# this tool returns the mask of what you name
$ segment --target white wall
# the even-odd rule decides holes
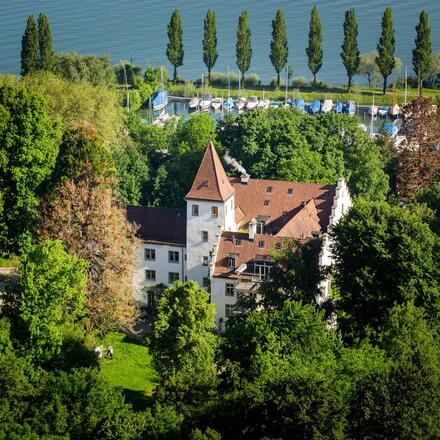
[[[215,319],[217,328],[224,330],[224,324],[227,320],[225,313],[225,305],[228,304],[234,305],[237,301],[237,295],[234,291],[234,296],[226,296],[226,283],[232,283],[233,285],[235,280],[231,279],[216,277],[211,277],[211,302],[216,305],[216,317]],[[221,322],[222,324],[221,329],[220,326]]]
[[[186,250],[184,247],[171,245],[154,244],[143,241],[137,250],[136,255],[138,263],[134,278],[134,289],[135,299],[142,303],[147,304],[147,299],[143,294],[143,288],[146,286],[151,286],[162,283],[168,286],[169,272],[179,273],[179,278],[181,281],[185,281],[186,272],[185,259]],[[155,261],[145,260],[145,248],[155,249],[156,253],[156,257]],[[168,259],[168,251],[175,251],[179,252],[179,263],[170,263]],[[156,281],[147,281],[145,277],[145,270],[156,270]]]
[[[224,203],[218,202],[191,200],[187,200],[187,272],[188,280],[196,281],[202,286],[203,278],[209,278],[209,266],[203,266],[203,256],[209,256],[213,250],[214,246],[218,244],[220,236],[223,230],[235,230],[234,195]],[[192,216],[192,205],[199,205],[199,216]],[[218,208],[218,217],[211,217],[211,208],[214,206]],[[208,231],[208,242],[202,240],[202,231]]]

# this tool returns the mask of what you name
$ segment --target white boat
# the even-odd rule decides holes
[[[246,106],[247,102],[247,99],[243,97],[242,97],[238,99],[235,104],[238,111],[239,111],[243,110]]]
[[[194,96],[193,96],[189,103],[189,109],[196,109],[199,105],[199,101],[200,101],[198,97]]]
[[[221,109],[223,100],[221,97],[217,97],[213,99],[211,104],[212,108],[216,111],[219,111]]]
[[[170,119],[171,116],[166,112],[165,113],[165,109],[163,109],[161,113],[155,118],[153,120],[153,125],[159,125],[159,126],[163,125],[166,121]]]
[[[391,108],[390,106],[389,115],[393,117],[397,117],[400,113],[400,108],[398,104],[394,104]]]
[[[378,107],[375,105],[371,105],[368,111],[368,113],[369,115],[374,117],[377,116],[378,112]]]
[[[321,110],[323,113],[327,113],[331,111],[332,111],[333,105],[333,101],[329,99],[325,99],[323,103],[321,109]]]
[[[246,107],[249,110],[255,109],[258,104],[258,98],[255,96],[251,96],[247,102]]]
[[[264,99],[264,98],[258,102],[257,107],[260,109],[266,109],[270,107],[271,103],[272,102],[268,99]]]
[[[203,95],[199,103],[199,105],[200,109],[205,110],[209,109],[212,103],[212,96],[208,94],[209,95]]]
[[[378,111],[378,115],[381,117],[386,117],[388,115],[390,108],[391,107],[385,106],[381,106],[383,107],[379,107]]]

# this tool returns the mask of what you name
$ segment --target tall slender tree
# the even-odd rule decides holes
[[[276,72],[277,76],[277,86],[280,87],[280,73],[283,69],[287,63],[288,57],[288,45],[287,28],[283,12],[279,9],[276,14],[275,18],[272,22],[272,40],[270,46],[271,50],[270,55],[270,59],[273,66]]]
[[[218,57],[217,48],[217,41],[216,18],[215,13],[210,8],[207,13],[206,17],[204,21],[204,28],[203,51],[203,60],[208,70],[208,82],[211,78],[211,70],[214,66]]]
[[[360,53],[358,49],[358,44],[357,40],[358,34],[358,27],[356,17],[355,9],[346,10],[344,24],[344,39],[342,47],[342,51],[340,55],[346,70],[348,78],[348,93],[350,93],[352,81],[352,77],[357,73],[360,62]]]
[[[394,69],[396,64],[396,60],[394,56],[395,48],[395,42],[393,20],[391,7],[387,7],[383,15],[382,22],[382,30],[377,47],[378,55],[376,59],[376,62],[383,80],[383,93],[385,96],[387,85],[387,79]]]
[[[412,53],[413,57],[413,69],[418,78],[419,84],[419,95],[422,95],[423,81],[429,74],[432,68],[432,54],[431,31],[428,20],[428,15],[425,11],[421,11],[419,22],[416,28],[416,33],[417,33],[415,41],[416,46]]]
[[[316,87],[316,76],[322,66],[323,57],[322,42],[322,27],[318,11],[316,6],[313,6],[311,13],[310,24],[308,42],[308,46],[306,49],[306,53],[308,57],[308,66],[313,75],[313,83]]]
[[[241,83],[244,84],[245,74],[249,69],[251,62],[252,57],[251,38],[251,31],[249,26],[248,17],[248,11],[244,10],[240,16],[238,22],[237,31],[236,54],[236,62],[237,66],[241,73]]]
[[[36,24],[33,15],[28,17],[25,31],[22,38],[21,61],[21,73],[23,76],[33,72],[38,69],[38,32]]]
[[[167,28],[168,37],[169,41],[167,45],[166,54],[170,62],[174,69],[173,74],[173,81],[175,84],[177,77],[177,67],[183,65],[184,50],[183,49],[183,37],[182,22],[180,12],[176,9],[172,14],[170,21]]]
[[[49,71],[52,69],[53,65],[54,52],[53,49],[52,37],[50,25],[46,15],[40,12],[38,19],[38,26],[39,48],[39,69]]]

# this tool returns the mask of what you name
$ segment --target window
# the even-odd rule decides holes
[[[261,279],[267,279],[270,273],[271,265],[265,262],[256,262],[254,266],[254,274],[260,278]]]
[[[203,266],[208,266],[209,262],[209,257],[207,256],[203,256]]]
[[[147,248],[144,251],[144,256],[145,260],[154,261],[155,261],[156,258],[155,249]]]
[[[241,239],[237,238],[235,241],[236,246],[237,245],[241,245],[241,241],[242,243]]]
[[[202,238],[202,242],[203,241],[207,242],[208,240],[208,231],[202,231],[201,234]]]
[[[192,205],[192,216],[199,216],[199,205]]]
[[[154,270],[145,270],[145,279],[148,281],[155,281],[156,279],[156,271]]]
[[[256,233],[259,234],[263,234],[264,232],[265,222],[263,221],[257,221],[256,228]]]
[[[270,201],[268,200],[264,200],[264,203],[263,203],[265,207],[269,206]]]
[[[227,304],[225,306],[225,314],[226,318],[233,316],[234,312],[235,305]]]
[[[231,268],[235,268],[235,258],[233,257],[227,257],[227,267]]]
[[[168,254],[168,261],[171,263],[178,263],[179,261],[179,252],[177,251],[169,251]]]
[[[293,188],[288,188],[287,194],[289,195],[293,194]]]
[[[273,187],[272,186],[268,186],[267,189],[267,193],[271,193],[273,189]]]
[[[281,242],[280,244],[279,242],[275,244],[275,248],[277,249],[281,249]]]
[[[212,206],[211,209],[211,217],[216,217],[214,218],[218,217],[218,207]]]
[[[203,287],[205,287],[205,288],[210,286],[210,282],[209,278],[205,277],[204,276],[202,283],[203,283]]]
[[[232,283],[226,283],[225,286],[225,295],[228,296],[233,297],[234,295],[234,284]]]
[[[265,242],[263,241],[259,241],[258,245],[260,249],[261,248],[264,248]]]
[[[206,187],[207,188],[208,187],[208,183],[210,183],[206,180],[205,179],[202,183],[202,187]]]
[[[168,280],[170,284],[178,280],[179,280],[179,273],[171,272],[169,272],[168,275]]]

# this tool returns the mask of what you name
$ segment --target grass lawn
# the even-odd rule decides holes
[[[18,267],[20,262],[18,257],[13,256],[8,258],[0,257],[0,267]]]
[[[127,399],[136,407],[142,408],[147,403],[156,384],[157,376],[151,365],[151,357],[146,346],[141,342],[122,333],[112,332],[97,341],[106,350],[109,345],[112,345],[114,352],[113,360],[105,358],[100,360],[100,368],[107,380],[114,386],[122,389]]]

